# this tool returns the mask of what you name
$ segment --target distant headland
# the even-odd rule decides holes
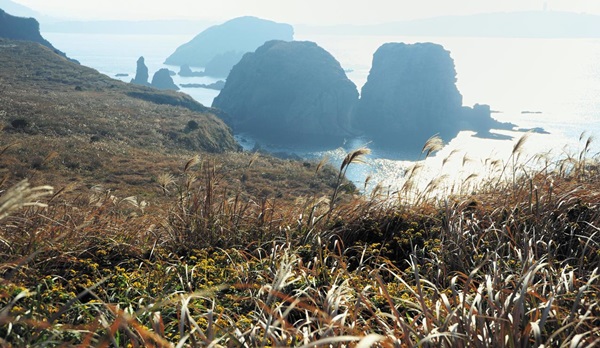
[[[43,38],[40,32],[40,25],[37,19],[14,16],[0,9],[0,38],[15,40],[29,41],[36,42],[51,49],[56,53],[66,58],[66,54],[55,48],[50,42]]]
[[[265,42],[271,40],[293,41],[294,28],[289,24],[279,23],[254,17],[239,17],[209,28],[203,31],[190,41],[178,47],[164,62],[168,65],[205,67],[204,73],[209,76],[226,77],[231,69],[242,57],[245,53],[254,51]]]

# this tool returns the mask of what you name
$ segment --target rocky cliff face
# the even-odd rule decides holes
[[[362,89],[361,98],[356,112],[354,126],[360,131],[380,145],[421,147],[429,137],[438,134],[447,141],[453,138],[462,130],[489,131],[489,127],[501,124],[491,119],[489,107],[479,106],[474,109],[462,106],[462,97],[456,86],[456,74],[454,62],[450,55],[442,46],[431,43],[406,44],[402,43],[388,43],[380,47],[374,54],[372,67],[367,82]]]
[[[254,52],[246,54],[242,59],[231,71],[224,88],[214,100],[213,105],[229,114],[231,125],[236,132],[247,132],[258,138],[281,144],[325,144],[337,142],[342,138],[349,135],[350,118],[358,98],[357,88],[348,78],[337,60],[326,51],[312,42],[297,42],[271,41],[266,43]]]
[[[252,52],[267,41],[272,40],[276,40],[293,41],[293,27],[287,24],[278,23],[253,17],[241,17],[228,21],[221,25],[211,27],[202,32],[189,42],[181,46],[170,56],[166,59],[165,64],[180,66],[186,64],[190,66],[200,67],[204,67],[214,58],[219,55],[228,54],[236,54],[238,59],[229,65],[227,72],[237,62],[245,52]]]
[[[51,49],[56,53],[66,58],[65,54],[52,46],[52,44],[42,37],[40,33],[40,27],[38,21],[33,18],[24,18],[13,16],[0,9],[0,37],[8,39],[26,41],[31,41],[36,42]]]

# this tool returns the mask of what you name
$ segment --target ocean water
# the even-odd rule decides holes
[[[594,137],[588,155],[597,157],[600,152],[600,48],[600,39],[533,39],[414,37],[380,36],[306,35],[296,32],[296,39],[314,41],[333,55],[348,72],[348,76],[360,89],[367,79],[373,54],[380,45],[387,42],[434,42],[443,45],[451,54],[457,70],[457,86],[463,96],[463,105],[489,104],[494,112],[493,117],[504,122],[512,122],[522,128],[540,127],[550,134],[530,133],[518,160],[533,164],[537,155],[544,154],[545,158],[555,159],[580,153],[588,136]],[[420,153],[407,154],[400,149],[384,150],[373,148],[366,164],[353,165],[347,175],[360,188],[369,177],[367,191],[379,184],[391,193],[402,186],[411,167],[418,163],[421,168],[419,184],[424,187],[435,178],[446,177],[445,187],[450,187],[475,173],[481,178],[493,171],[489,166],[491,159],[509,163],[513,146],[526,133],[507,131],[496,131],[512,139],[504,140],[476,138],[472,132],[462,132],[441,150],[425,160]],[[117,78],[127,82],[134,77],[138,57],[144,55],[151,76],[158,68],[166,67],[177,72],[180,68],[163,65],[164,59],[180,45],[190,40],[192,36],[180,35],[102,35],[42,33],[54,45],[82,63],[112,77],[121,72],[130,76]],[[338,147],[319,151],[263,146],[268,149],[295,153],[307,158],[318,159],[326,155],[336,166],[341,162],[346,152],[361,146],[373,147],[368,139],[348,139]],[[199,88],[183,88],[182,92],[187,93],[204,105],[210,106],[218,91]],[[185,78],[174,76],[175,83],[212,83],[219,79],[208,77]],[[236,135],[243,147],[249,150],[256,145],[250,136]]]

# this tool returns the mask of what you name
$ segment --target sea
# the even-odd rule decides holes
[[[417,182],[417,189],[440,193],[464,193],[477,190],[477,183],[504,173],[512,172],[517,166],[525,172],[568,158],[578,158],[586,148],[585,157],[600,157],[600,39],[553,39],[391,36],[322,35],[297,32],[294,39],[314,42],[335,56],[359,90],[367,80],[374,52],[383,44],[389,42],[432,42],[440,44],[451,53],[457,72],[457,86],[463,97],[463,105],[489,104],[497,121],[516,123],[518,129],[511,131],[494,130],[500,137],[493,139],[476,137],[473,132],[462,132],[437,152],[427,157],[422,153],[407,153],[401,149],[378,149],[375,144],[364,138],[348,139],[336,147],[314,150],[258,144],[248,134],[236,134],[237,139],[246,151],[255,151],[258,147],[275,152],[293,154],[309,160],[319,160],[325,157],[334,165],[339,166],[347,152],[360,147],[369,147],[372,151],[361,164],[351,164],[346,175],[360,189],[367,193],[378,192],[393,195],[405,187],[408,179]],[[113,78],[128,82],[135,76],[137,58],[143,55],[151,77],[159,68],[167,68],[178,73],[180,67],[163,65],[164,60],[179,46],[191,40],[194,35],[124,35],[47,33],[42,33],[53,45],[81,63]],[[201,88],[182,88],[182,92],[187,94],[208,107],[220,91]],[[209,77],[182,77],[175,75],[174,83],[212,83],[220,79]],[[524,142],[515,153],[515,146],[522,137]],[[527,132],[528,129],[543,129],[543,132]],[[411,175],[417,169],[418,175]],[[116,74],[128,74],[121,77]]]

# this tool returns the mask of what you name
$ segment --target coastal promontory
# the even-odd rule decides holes
[[[313,42],[301,42],[269,41],[252,53],[246,54],[232,70],[223,89],[213,102],[213,107],[224,110],[228,115],[230,124],[236,132],[244,132],[273,143],[289,145],[294,144],[333,144],[349,135],[350,119],[358,99],[357,87],[348,78],[339,63],[333,56]]]
[[[242,55],[247,52],[252,52],[267,41],[274,40],[293,41],[294,28],[288,24],[279,23],[254,17],[239,17],[218,25],[210,27],[199,34],[190,41],[177,48],[175,52],[166,59],[165,64],[178,66],[187,65],[194,67],[205,67],[212,61],[213,66],[218,63],[213,59],[218,56],[225,58],[228,63],[226,67],[219,66],[217,70],[221,77],[225,77],[233,65],[238,62]]]
[[[489,106],[479,105],[473,108],[462,106],[462,97],[456,85],[456,70],[449,52],[440,45],[431,43],[406,44],[402,43],[388,43],[381,46],[374,54],[372,66],[366,83],[363,87],[354,122],[355,128],[379,145],[387,146],[420,147],[430,137],[437,134],[445,141],[452,139],[462,130],[470,130],[488,135],[490,128],[512,128],[511,124],[503,124],[491,118]]]
[[[51,49],[56,53],[66,58],[66,54],[55,48],[50,42],[43,38],[40,32],[40,26],[38,21],[33,18],[25,18],[14,16],[0,9],[0,38],[3,38],[15,40],[28,41],[36,42]]]

